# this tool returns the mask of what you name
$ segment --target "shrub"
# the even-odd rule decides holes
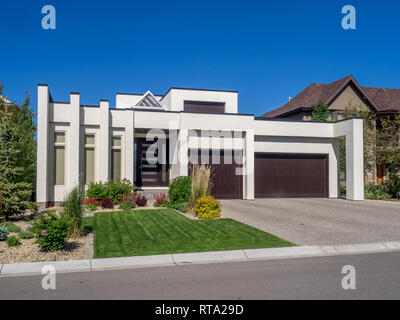
[[[31,231],[35,234],[37,238],[36,242],[42,250],[47,251],[53,251],[62,249],[63,247],[69,231],[68,224],[64,219],[58,217],[53,214],[42,214],[39,218],[39,220],[34,223],[31,229]]]
[[[123,201],[123,196],[127,194],[131,194],[135,192],[136,188],[136,186],[126,179],[122,179],[124,180],[116,180],[118,181],[109,180],[106,185],[108,189],[108,196],[114,203],[118,203]]]
[[[135,208],[135,203],[132,201],[124,201],[119,205],[119,209],[124,210],[129,210]]]
[[[208,219],[219,218],[220,216],[220,202],[216,200],[211,196],[202,196],[196,201],[195,206],[195,212],[198,218],[204,219]]]
[[[86,196],[89,198],[96,199],[94,200],[100,201],[109,196],[109,190],[106,184],[105,184],[101,182],[94,183],[96,182],[91,182],[90,184],[89,182],[88,188],[86,192]]]
[[[112,209],[114,208],[114,204],[112,200],[106,197],[106,198],[103,199],[101,203],[101,207],[104,208],[108,209]]]
[[[157,207],[167,207],[169,203],[168,195],[164,193],[154,194],[155,201],[154,206]]]
[[[13,233],[17,233],[22,229],[11,222],[7,221],[8,222],[4,222],[0,224],[0,226],[6,226],[8,231],[9,232]]]
[[[399,173],[390,172],[389,175],[389,180],[384,184],[385,188],[385,191],[393,197],[398,197],[398,193],[400,192],[400,176],[397,174]]]
[[[187,213],[189,211],[190,207],[190,203],[188,202],[184,202],[180,203],[176,203],[171,205],[171,204],[168,206],[182,212]]]
[[[16,236],[13,236],[9,237],[6,241],[6,242],[8,245],[9,246],[17,246],[21,245],[21,243],[19,239]]]
[[[30,239],[34,238],[34,234],[32,232],[28,231],[22,231],[22,230],[18,233],[18,237],[21,239]]]
[[[144,196],[146,195],[141,195],[139,194],[135,196],[135,204],[138,206],[146,206],[148,199]]]
[[[97,209],[97,205],[93,204],[90,204],[86,205],[86,208],[91,211],[96,211]]]
[[[98,206],[100,205],[100,201],[94,198],[85,198],[83,201],[84,204],[87,205],[93,205]]]
[[[340,185],[340,195],[346,195],[346,186],[341,184]]]
[[[171,203],[180,203],[189,201],[189,200],[191,193],[192,178],[187,176],[183,176],[173,179],[169,184],[169,198]]]
[[[7,227],[4,225],[0,225],[0,241],[5,241],[7,239],[8,233]]]
[[[392,196],[385,191],[385,187],[384,185],[366,184],[364,190],[364,197],[367,199],[387,199],[392,198],[390,197]]]
[[[191,193],[190,198],[190,206],[193,208],[196,202],[196,200],[203,196],[209,196],[211,192],[212,186],[212,180],[211,182],[212,174],[212,168],[207,165],[193,165],[191,177],[192,177]]]
[[[61,213],[61,216],[67,223],[69,227],[69,236],[74,237],[80,236],[81,230],[82,218],[84,214],[83,202],[84,198],[84,189],[78,186],[73,189],[67,196],[64,202],[63,209]]]

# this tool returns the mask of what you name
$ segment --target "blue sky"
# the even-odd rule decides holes
[[[364,86],[400,88],[400,18],[400,1],[354,1],[286,1],[217,1],[125,1],[119,0],[107,1],[3,0],[1,6],[1,20],[0,79],[5,85],[6,94],[10,99],[21,102],[26,91],[31,95],[32,105],[36,110],[36,84],[47,83],[55,100],[68,101],[70,91],[81,92],[81,104],[97,105],[100,99],[108,99],[114,107],[116,92],[140,93],[149,90],[156,94],[164,94],[170,86],[235,90],[239,90],[239,112],[259,115],[284,104],[289,96],[293,97],[312,82],[328,83],[351,74]],[[357,30],[343,30],[341,26],[341,8],[348,3],[355,6],[357,14]],[[42,8],[46,3],[56,7],[56,30],[45,30],[41,28]]]

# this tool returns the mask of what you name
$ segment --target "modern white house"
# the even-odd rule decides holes
[[[339,138],[344,136],[346,140],[346,156],[347,198],[353,200],[363,200],[363,121],[357,118],[327,123],[309,122],[267,118],[238,113],[238,92],[234,91],[171,88],[163,95],[154,95],[149,91],[143,94],[117,93],[115,108],[110,108],[109,101],[101,100],[98,106],[80,105],[80,93],[70,93],[70,101],[60,102],[53,100],[47,85],[38,84],[37,180],[37,202],[41,205],[62,202],[67,192],[80,182],[105,181],[112,179],[127,179],[135,183],[142,190],[167,190],[169,181],[175,177],[188,175],[194,163],[209,163],[213,169],[214,180],[213,195],[217,198],[226,198],[252,200],[258,197],[324,197],[337,198],[339,194]]]

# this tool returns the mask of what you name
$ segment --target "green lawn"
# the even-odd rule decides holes
[[[99,213],[92,217],[84,218],[84,225],[93,227],[94,236],[94,257],[99,258],[176,253],[243,249],[294,246],[294,244],[262,231],[231,219],[201,220],[191,220],[171,209],[156,209],[152,210],[145,210]]]

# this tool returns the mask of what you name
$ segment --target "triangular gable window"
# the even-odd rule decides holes
[[[164,109],[164,108],[157,100],[150,91],[148,91],[141,97],[139,101],[135,106],[136,107],[143,107],[160,108]]]

